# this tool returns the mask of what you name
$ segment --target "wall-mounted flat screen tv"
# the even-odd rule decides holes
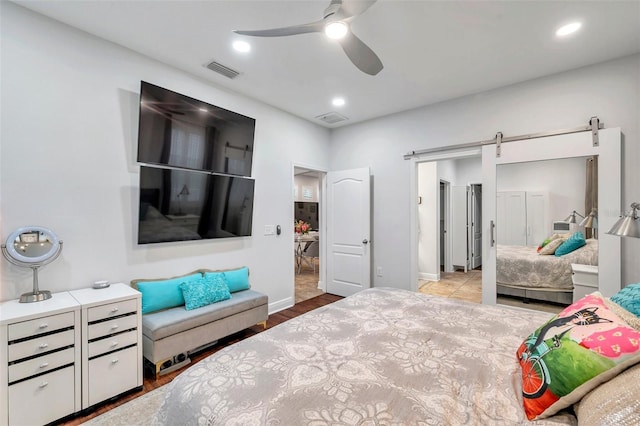
[[[140,175],[140,183],[138,243],[143,244],[178,241],[250,236],[252,232],[252,221],[254,190],[254,180],[249,178],[211,174],[203,172],[175,169],[141,166]]]
[[[252,156],[254,143],[255,119],[180,94],[146,82],[141,81],[138,145],[137,162],[243,176],[251,176]]]

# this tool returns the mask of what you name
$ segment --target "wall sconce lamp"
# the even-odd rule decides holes
[[[564,221],[572,224],[578,223],[577,222],[576,216],[579,216],[584,219],[585,217],[576,211],[574,209],[570,214]]]
[[[579,226],[587,228],[598,228],[597,213],[597,209],[594,208],[580,223]]]
[[[640,206],[640,202],[633,202],[631,205],[631,210],[623,214],[622,216],[607,233],[607,234],[624,237],[640,238],[640,218],[639,214]]]

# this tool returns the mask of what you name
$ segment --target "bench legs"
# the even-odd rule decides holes
[[[256,324],[258,325],[262,325],[264,330],[265,329],[267,328],[267,322],[266,320],[258,323]]]

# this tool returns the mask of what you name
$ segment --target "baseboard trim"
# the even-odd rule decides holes
[[[285,309],[291,308],[294,304],[294,299],[291,297],[290,297],[271,303],[269,303],[268,307],[268,311],[269,315],[276,313]]]
[[[435,274],[419,272],[418,277],[418,278],[422,280],[435,281],[439,281],[440,279],[440,274]]]

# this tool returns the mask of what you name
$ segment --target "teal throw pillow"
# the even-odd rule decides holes
[[[242,267],[242,268],[220,272],[206,272],[204,277],[211,276],[221,274],[223,275],[231,293],[249,289],[250,288],[249,279],[249,271],[248,267]]]
[[[185,282],[180,285],[184,298],[186,310],[191,310],[225,300],[229,299],[231,296],[223,275],[211,275],[207,277],[203,277],[197,281]]]
[[[190,282],[197,281],[203,277],[199,272],[191,275],[163,280],[137,282],[137,288],[142,294],[142,313],[144,314],[170,308],[184,305],[185,301],[179,285],[184,282]]]
[[[631,312],[640,318],[640,283],[628,285],[622,289],[617,293],[610,298],[614,302],[626,309],[627,311]]]
[[[557,248],[555,252],[555,256],[560,256],[565,255],[574,251],[586,245],[586,241],[581,231],[578,231],[572,235],[562,244]]]

